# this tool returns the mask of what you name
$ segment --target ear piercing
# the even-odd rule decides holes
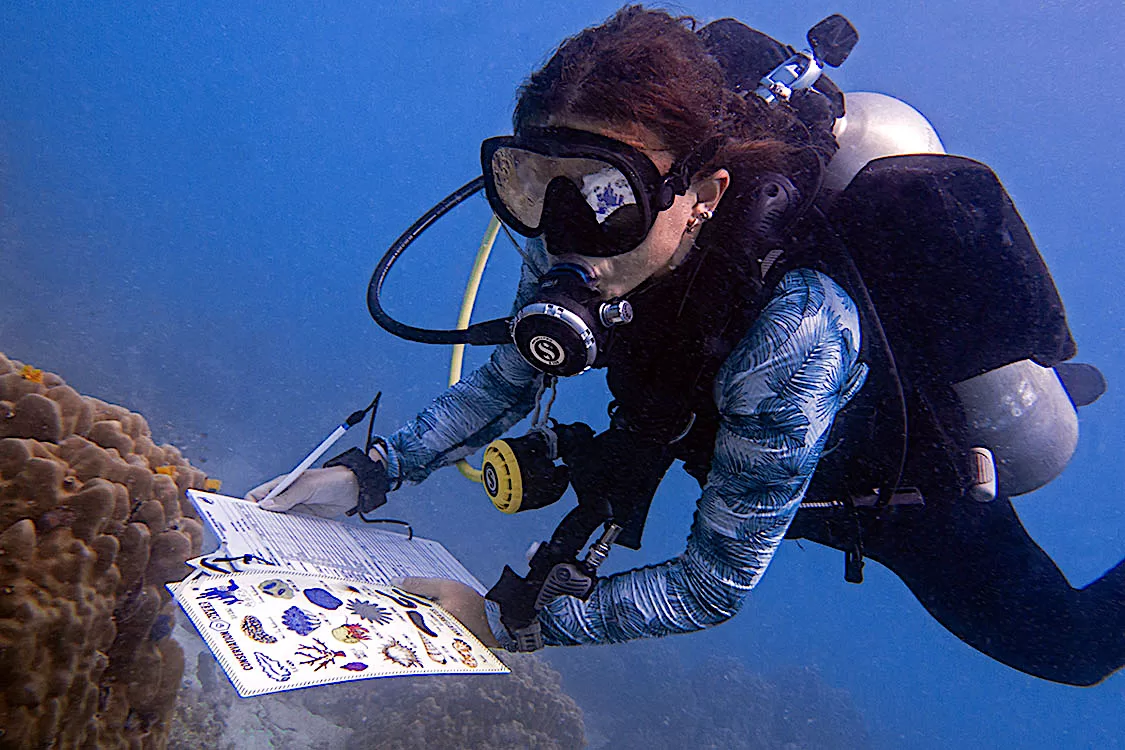
[[[711,210],[703,209],[689,218],[685,228],[685,234],[692,234],[699,226],[713,218],[713,213]]]

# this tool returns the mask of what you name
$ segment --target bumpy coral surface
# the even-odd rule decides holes
[[[0,356],[0,747],[163,748],[183,669],[183,651],[170,637],[175,607],[163,585],[186,574],[185,560],[199,554],[203,530],[183,492],[188,487],[204,488],[206,475],[190,466],[175,447],[155,445],[144,418],[123,408],[80,395],[57,376]]]

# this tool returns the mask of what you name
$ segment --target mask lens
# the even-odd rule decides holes
[[[640,216],[636,195],[627,177],[618,168],[598,159],[574,157],[554,157],[515,147],[501,147],[494,152],[491,159],[491,178],[496,195],[511,218],[523,226],[514,228],[521,231],[525,228],[534,232],[539,230],[542,218],[545,198],[549,184],[558,177],[566,178],[576,186],[593,212],[597,223],[609,231],[624,222],[631,224]]]
[[[637,214],[637,200],[627,178],[617,168],[606,166],[599,171],[583,176],[580,189],[586,201],[593,210],[597,224],[604,225],[616,217],[616,221],[611,221],[610,226],[620,224],[623,217]]]

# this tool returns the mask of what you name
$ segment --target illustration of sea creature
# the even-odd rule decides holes
[[[452,644],[454,648],[458,653],[459,659],[466,667],[475,668],[479,665],[472,653],[472,648],[466,641],[459,639],[455,639]]]
[[[324,588],[310,588],[303,591],[304,595],[311,603],[322,608],[330,610],[335,610],[344,603]]]
[[[448,660],[437,648],[436,645],[423,635],[421,639],[427,655],[431,660],[439,664],[446,664]]]
[[[341,666],[341,669],[352,671],[365,671],[369,666],[361,662],[351,662]]]
[[[413,650],[396,639],[391,639],[390,643],[383,647],[382,652],[386,659],[406,668],[422,665],[416,654]]]
[[[205,590],[198,598],[203,599],[219,600],[224,604],[231,605],[239,603],[241,600],[233,592],[239,589],[237,584],[234,580],[230,580],[228,586],[224,588],[216,587],[212,587]]]
[[[263,653],[259,652],[254,652],[255,657],[266,676],[276,681],[281,682],[288,681],[292,675],[292,671],[278,660],[274,659]]]
[[[377,625],[385,625],[393,620],[393,615],[392,611],[375,603],[363,600],[353,599],[348,601],[348,610],[362,619]]]
[[[276,643],[278,639],[266,631],[261,621],[256,617],[252,615],[247,615],[242,619],[241,626],[244,633],[253,640],[263,643]]]
[[[359,624],[345,624],[331,630],[333,636],[340,641],[349,644],[354,644],[361,641],[370,640],[369,631],[367,628]]]
[[[280,579],[269,579],[259,584],[259,588],[263,593],[273,597],[284,599],[292,599],[294,596],[294,590],[288,583]]]
[[[408,617],[418,630],[431,637],[437,637],[437,633],[427,626],[423,617],[420,612],[412,610],[406,613]]]
[[[302,644],[295,652],[296,656],[306,657],[298,663],[315,667],[312,671],[318,671],[334,664],[336,659],[346,656],[344,651],[335,651],[329,648],[319,639],[313,638],[315,645]]]
[[[307,635],[322,624],[320,618],[293,605],[285,611],[282,616],[282,622],[289,629],[303,636]]]

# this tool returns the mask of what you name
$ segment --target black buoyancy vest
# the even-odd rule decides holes
[[[783,258],[762,282],[756,248],[700,247],[675,274],[632,296],[636,320],[616,331],[607,355],[607,381],[615,401],[614,424],[652,441],[665,443],[702,485],[709,469],[719,418],[713,396],[714,378],[725,359],[746,334],[779,279],[787,270],[803,267],[821,270],[846,289],[859,306],[863,341],[860,356],[872,367],[865,387],[838,416],[809,493],[810,499],[833,499],[870,493],[877,488],[912,485],[930,489],[963,482],[963,420],[950,387],[956,382],[1024,358],[1049,367],[1076,353],[1062,305],[1046,266],[1004,188],[989,167],[969,159],[940,155],[886,157],[870,163],[830,204],[812,210],[800,221]]]

